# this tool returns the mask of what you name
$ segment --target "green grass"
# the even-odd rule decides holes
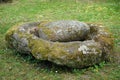
[[[120,49],[120,1],[118,0],[91,0],[93,1],[85,0],[77,0],[77,2],[74,1],[76,0],[61,0],[63,1],[57,0],[13,0],[13,3],[1,4],[0,5],[0,80],[120,80]],[[22,55],[6,48],[4,37],[6,32],[9,28],[18,23],[23,22],[41,21],[42,20],[47,20],[51,21],[60,20],[77,20],[85,22],[91,22],[101,24],[109,28],[113,35],[115,39],[115,45],[113,61],[106,63],[103,62],[98,65],[95,65],[92,67],[87,68],[83,69],[73,69],[63,66],[59,66],[49,62],[45,61],[38,61],[33,58],[33,57],[26,55]]]

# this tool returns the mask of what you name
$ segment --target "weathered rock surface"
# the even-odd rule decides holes
[[[86,24],[82,22],[74,21],[58,21],[54,22],[50,22],[50,23],[44,25],[46,28],[50,30],[50,31],[47,32],[50,32],[52,33],[44,33],[46,32],[48,31],[43,28],[42,30],[41,28],[41,32],[39,31],[40,34],[43,33],[47,36],[47,40],[56,41],[64,42],[62,41],[66,42],[71,41],[74,41],[85,40],[88,35],[90,32],[90,27]],[[40,37],[44,39],[44,37],[40,36]]]
[[[6,33],[6,37],[7,45],[11,48],[12,48],[21,53],[28,54],[32,54],[36,59],[43,60],[47,60],[55,63],[60,65],[64,65],[75,68],[81,68],[93,65],[101,62],[102,61],[107,60],[109,59],[111,54],[112,54],[113,44],[113,38],[110,33],[100,26],[92,24],[89,24],[77,21],[60,21],[52,22],[43,21],[39,22],[28,23],[21,25],[17,25],[13,27]]]

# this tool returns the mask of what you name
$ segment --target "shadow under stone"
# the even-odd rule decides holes
[[[11,3],[13,1],[11,0],[0,0],[0,3]]]

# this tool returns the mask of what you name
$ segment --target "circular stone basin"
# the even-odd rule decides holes
[[[38,22],[26,23],[21,25],[17,25],[8,30],[8,31],[5,38],[9,47],[23,54],[32,54],[36,59],[41,60],[46,60],[50,61],[59,65],[64,65],[70,67],[77,68],[81,68],[94,65],[95,64],[97,64],[101,62],[109,59],[111,54],[112,54],[113,44],[113,38],[109,32],[102,26],[89,23],[87,23],[76,21],[71,21],[58,21],[52,22],[44,21]]]

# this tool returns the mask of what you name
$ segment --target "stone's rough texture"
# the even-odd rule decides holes
[[[10,48],[17,50],[19,52],[23,53],[32,54],[36,59],[43,60],[47,60],[55,63],[60,65],[64,65],[75,68],[81,68],[89,66],[100,63],[102,61],[107,60],[109,59],[111,54],[112,54],[113,44],[113,39],[111,35],[107,30],[102,27],[97,25],[85,23],[77,21],[58,21],[54,22],[40,21],[42,22],[25,23],[27,24],[20,25],[16,25],[16,26],[11,28],[6,34],[6,38],[7,44]]]
[[[41,23],[37,22],[39,23],[35,22],[33,23],[29,23],[21,25],[17,24],[19,25],[16,25],[9,30],[8,31],[6,34],[6,37],[5,38],[7,42],[8,47],[12,48],[18,51],[18,52],[25,53],[29,54],[31,51],[32,50],[28,47],[29,41],[29,37],[33,35],[29,32],[32,30],[34,30],[34,28],[35,28]]]
[[[30,43],[30,46],[29,46],[32,50],[32,52],[33,56],[37,58],[37,59],[44,60],[48,60],[57,64],[64,65],[66,65],[70,67],[74,67],[81,68],[79,67],[89,66],[99,62],[102,60],[102,52],[100,46],[100,44],[95,42],[96,41],[90,40],[82,42],[84,43],[77,41],[79,42],[73,42],[63,43],[53,42],[49,42],[41,39],[35,40],[37,39],[33,39]],[[85,49],[84,47],[85,45]]]
[[[43,25],[48,28],[50,28],[48,29],[52,31],[52,33],[49,37],[48,35],[48,40],[55,41],[59,41],[63,42],[64,40],[64,42],[80,40],[85,40],[87,35],[88,35],[90,31],[90,27],[86,24],[82,22],[76,21],[59,21],[55,22],[51,22],[47,24]],[[46,34],[47,35],[50,33]]]

